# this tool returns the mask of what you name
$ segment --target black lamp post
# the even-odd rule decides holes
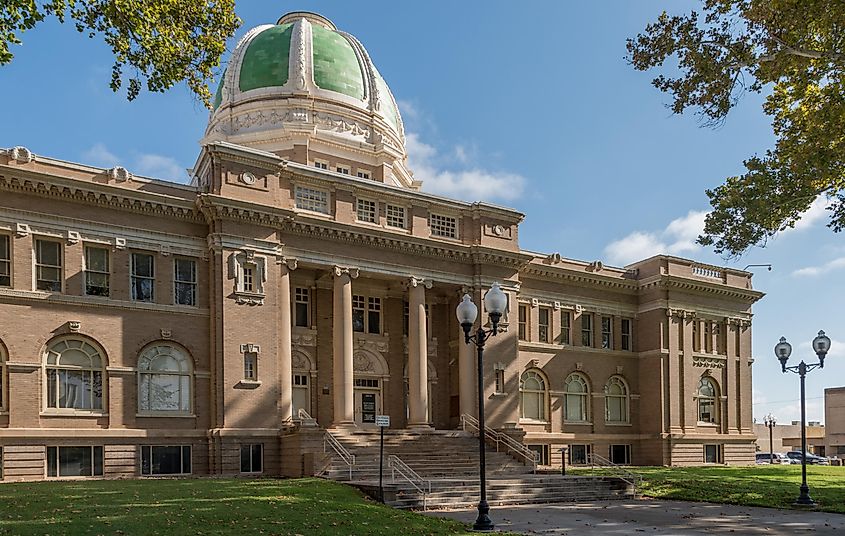
[[[770,412],[764,419],[764,425],[768,428],[769,432],[770,446],[770,464],[774,464],[773,447],[773,429],[776,424],[776,421],[773,415]]]
[[[797,505],[811,505],[815,504],[810,496],[806,476],[806,419],[805,396],[805,379],[806,373],[817,368],[823,368],[825,357],[830,348],[830,338],[825,335],[823,331],[819,331],[818,336],[813,339],[812,346],[819,359],[819,363],[807,364],[802,360],[797,366],[786,367],[786,364],[791,354],[792,348],[785,338],[781,337],[779,342],[774,349],[776,355],[782,366],[782,372],[792,372],[800,375],[801,427],[801,441],[802,483],[800,489],[800,495],[796,501]]]
[[[478,515],[473,527],[476,531],[492,531],[495,527],[489,517],[489,507],[486,497],[486,475],[484,397],[483,386],[483,350],[487,339],[491,336],[495,336],[498,332],[498,324],[507,305],[507,297],[495,282],[483,298],[485,307],[488,312],[492,329],[486,330],[480,325],[474,336],[470,334],[478,314],[477,306],[473,303],[470,294],[465,294],[456,311],[458,320],[463,330],[466,344],[473,343],[477,348],[478,402],[478,422],[480,465],[480,501],[478,505]]]

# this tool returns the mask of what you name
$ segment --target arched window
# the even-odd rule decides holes
[[[530,370],[523,373],[520,379],[521,405],[521,418],[526,419],[542,421],[546,421],[546,401],[547,397],[546,390],[546,383],[542,375],[538,371]]]
[[[718,413],[716,410],[716,401],[718,389],[714,381],[710,378],[706,377],[702,377],[699,383],[698,390],[698,421],[705,423],[718,423]]]
[[[95,411],[103,409],[103,392],[104,360],[100,350],[83,338],[67,337],[52,342],[45,353],[46,408],[85,410]]]
[[[609,379],[604,388],[606,409],[606,422],[611,423],[628,423],[630,418],[629,415],[629,391],[624,379],[618,376],[614,376]]]
[[[138,366],[139,413],[190,413],[192,408],[192,382],[193,368],[190,359],[186,352],[170,344],[158,344],[149,347],[141,353]]]
[[[565,393],[565,416],[564,420],[567,422],[588,422],[588,411],[589,389],[586,378],[582,374],[576,373],[572,373],[566,379],[564,387]]]

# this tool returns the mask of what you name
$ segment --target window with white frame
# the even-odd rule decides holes
[[[391,227],[406,229],[406,207],[390,204],[386,204],[386,226]]]
[[[714,424],[718,422],[718,414],[716,408],[716,402],[718,390],[714,381],[708,377],[702,377],[699,383],[697,392],[698,400],[698,421],[702,423]]]
[[[110,252],[108,248],[88,245],[84,247],[84,261],[85,295],[109,297],[110,293]]]
[[[243,378],[244,380],[253,382],[258,381],[258,352],[248,350],[243,353],[244,369],[244,374]]]
[[[352,300],[352,321],[353,331],[358,332],[365,332],[366,316],[366,300],[365,296],[357,295],[353,295]]]
[[[573,444],[569,446],[568,451],[569,463],[572,465],[584,465],[588,463],[591,457],[592,451],[592,445],[588,444]]]
[[[141,475],[191,474],[192,470],[191,458],[192,450],[191,446],[187,445],[161,446],[149,446],[145,445],[141,447]]]
[[[103,446],[47,446],[47,469],[46,473],[48,478],[79,477],[85,477],[102,476],[104,463]]]
[[[193,306],[197,305],[197,272],[196,261],[192,259],[178,257],[174,259],[174,300],[177,305],[186,305]]]
[[[310,327],[310,288],[296,287],[295,290],[294,321],[294,325],[298,327]]]
[[[328,198],[328,192],[312,188],[301,186],[295,187],[295,204],[298,209],[327,214],[329,213]]]
[[[313,166],[319,169],[327,170],[328,166],[328,163],[323,161],[315,161]]]
[[[457,220],[455,217],[432,213],[429,216],[429,223],[431,235],[434,236],[450,238],[457,238]]]
[[[9,235],[0,234],[0,286],[11,287],[11,240]]]
[[[629,423],[629,391],[626,382],[620,376],[613,376],[608,381],[604,388],[606,409],[606,422],[611,423]]]
[[[601,323],[602,349],[612,349],[613,344],[612,339],[612,318],[608,316],[601,316]]]
[[[621,349],[625,351],[632,351],[633,347],[632,342],[632,323],[631,319],[623,318],[621,321]]]
[[[357,177],[359,178],[366,179],[370,179],[371,177],[370,172],[368,171],[361,170],[357,170]]]
[[[560,339],[560,343],[565,344],[571,344],[571,313],[568,311],[561,311],[561,324]]]
[[[572,373],[566,379],[564,385],[564,418],[565,422],[578,423],[588,422],[589,414],[588,408],[589,398],[589,389],[587,380],[581,373]]]
[[[154,302],[155,272],[154,256],[150,254],[134,252],[131,255],[131,296],[133,301],[150,302]]]
[[[542,465],[546,466],[550,465],[550,445],[546,444],[529,444],[525,446],[535,453],[538,465]]]
[[[103,410],[104,386],[104,360],[99,349],[84,339],[73,337],[65,337],[52,342],[45,353],[46,408],[98,411]]]
[[[56,241],[41,239],[35,239],[36,259],[36,289],[45,291],[58,292],[62,292],[62,244]]]
[[[526,419],[542,421],[546,421],[547,392],[545,379],[537,370],[530,370],[523,373],[520,379],[521,409],[521,418]]]
[[[721,464],[723,459],[722,454],[722,445],[714,444],[708,444],[703,446],[704,452],[704,462],[706,463]]]
[[[593,347],[593,319],[591,314],[587,313],[581,313],[581,340],[582,346],[587,347]]]
[[[243,444],[240,449],[241,457],[241,462],[240,473],[263,473],[263,444]]]
[[[193,366],[190,357],[182,350],[170,344],[159,344],[148,347],[140,354],[138,366],[138,413],[169,414],[190,414],[192,407]]]
[[[374,223],[378,223],[378,213],[377,202],[372,200],[362,199],[358,198],[357,201],[357,220],[363,222]]]
[[[368,297],[367,312],[367,332],[373,334],[377,334],[381,333],[381,298],[377,297]]]
[[[540,342],[549,343],[550,342],[550,309],[546,307],[540,307],[538,311],[538,333]]]
[[[528,340],[528,306],[521,303],[518,307],[518,339],[524,341]]]
[[[497,394],[505,394],[505,372],[504,367],[497,365],[494,368],[494,392]]]
[[[255,285],[256,267],[254,263],[245,262],[242,267],[243,279],[243,292],[251,293],[255,291]]]
[[[336,172],[341,174],[348,175],[350,174],[350,170],[349,166],[343,165],[337,165],[336,168]]]
[[[610,447],[610,462],[617,465],[631,465],[631,444],[612,444]]]

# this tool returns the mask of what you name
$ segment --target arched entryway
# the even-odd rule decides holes
[[[375,416],[383,413],[386,385],[389,380],[389,369],[387,363],[381,354],[365,349],[358,349],[353,355],[354,383],[354,418],[357,425],[363,427],[375,427]]]

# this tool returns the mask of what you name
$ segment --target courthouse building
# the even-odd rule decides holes
[[[475,350],[464,344],[454,309],[465,292],[477,303],[494,282],[499,282],[510,300],[501,333],[489,340],[483,367],[488,426],[511,433],[540,454],[542,463],[557,464],[564,446],[572,463],[584,462],[591,452],[621,464],[752,464],[755,450],[751,408],[751,305],[764,294],[752,289],[751,274],[660,254],[622,268],[520,249],[521,212],[485,203],[454,200],[426,193],[407,165],[403,124],[393,95],[362,44],[321,16],[297,11],[246,33],[230,57],[188,185],[138,176],[123,167],[102,168],[58,160],[21,145],[0,151],[0,439],[3,478],[9,480],[80,476],[128,477],[161,474],[282,474],[289,457],[306,459],[308,446],[295,438],[301,422],[313,418],[321,429],[373,427],[376,413],[390,415],[392,428],[426,431],[457,428],[462,414],[476,414]]]

